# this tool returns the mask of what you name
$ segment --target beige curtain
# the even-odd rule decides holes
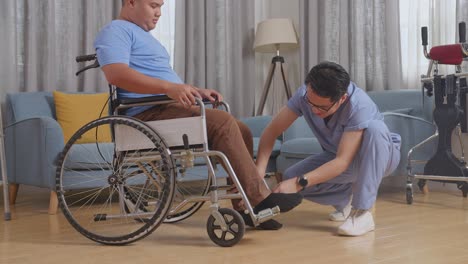
[[[74,75],[79,66],[73,59],[78,55],[89,53],[94,53],[93,46],[94,37],[100,28],[117,16],[121,5],[121,0],[102,1],[88,0],[3,0],[0,12],[0,32],[3,39],[0,43],[0,57],[4,60],[0,65],[0,87],[2,102],[6,92],[35,91],[51,91],[57,89],[67,91],[107,91],[107,85],[101,73],[97,70],[88,72],[79,78]]]
[[[203,0],[191,1],[181,0],[176,2],[175,56],[174,67],[179,76],[187,83],[203,88],[210,88],[220,91],[230,105],[233,114],[238,117],[249,116],[253,113],[255,97],[255,67],[254,54],[252,49],[254,34],[254,1],[248,0],[238,0],[234,1],[224,0]]]
[[[320,0],[314,1],[300,0],[300,29],[302,69],[302,78],[316,64],[324,60],[330,60],[339,63],[347,69],[350,73],[352,80],[365,90],[381,90],[402,89],[401,74],[398,8],[398,1],[390,0]]]
[[[2,8],[0,8],[0,36],[2,36],[2,41],[0,41],[0,58],[2,59],[2,63],[0,63],[0,96],[2,103],[4,97],[7,92],[16,90],[19,85],[19,77],[17,74],[17,44],[16,19],[16,1],[13,0],[2,3]]]

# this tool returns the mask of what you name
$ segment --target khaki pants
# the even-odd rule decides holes
[[[253,139],[250,129],[244,124],[225,111],[213,109],[206,109],[207,136],[210,149],[220,151],[226,155],[244,190],[252,206],[256,205],[271,193],[259,176],[253,158]],[[199,107],[194,106],[187,108],[177,103],[172,104],[157,106],[136,115],[135,118],[145,121],[161,120],[179,118],[190,117],[200,115]],[[233,205],[235,209],[239,209],[238,203],[233,201]]]

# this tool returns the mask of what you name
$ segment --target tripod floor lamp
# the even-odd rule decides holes
[[[284,57],[280,56],[280,51],[295,50],[298,46],[298,38],[292,22],[290,19],[284,19],[270,19],[260,22],[257,26],[257,28],[254,45],[254,51],[262,53],[276,53],[271,62],[270,69],[269,68],[267,79],[265,83],[256,115],[261,115],[263,111],[268,94],[277,65],[279,64],[284,88],[288,99],[292,96],[290,87],[287,80],[284,63],[285,63]]]

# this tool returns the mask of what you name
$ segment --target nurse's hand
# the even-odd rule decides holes
[[[295,193],[299,192],[302,188],[297,184],[297,178],[293,178],[289,179],[280,183],[279,184],[274,190],[273,192],[276,193]]]

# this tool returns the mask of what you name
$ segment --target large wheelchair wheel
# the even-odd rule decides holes
[[[148,235],[153,231],[163,222],[171,205],[175,184],[174,162],[165,142],[157,133],[145,124],[135,119],[124,117],[114,116],[99,119],[89,123],[76,132],[68,142],[59,158],[56,175],[56,186],[60,207],[66,218],[76,230],[90,239],[104,244],[119,245],[131,243]],[[121,137],[120,141],[114,139],[114,133],[118,129],[122,129],[141,140],[146,141],[145,148],[136,150],[121,146],[129,141],[129,137]]]
[[[184,171],[184,173],[179,173],[176,179],[175,189],[171,208],[164,222],[167,223],[174,223],[186,219],[196,213],[203,205],[204,201],[195,200],[187,202],[189,198],[203,197],[208,194],[211,183],[211,179],[208,174],[208,170],[203,166],[199,167],[195,166]]]

